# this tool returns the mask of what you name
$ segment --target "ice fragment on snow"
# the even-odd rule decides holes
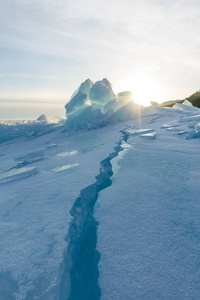
[[[118,98],[120,102],[120,100],[124,101],[124,100],[128,101],[132,100],[132,96],[133,98],[132,93],[133,92],[128,91],[125,91],[121,92],[117,94],[117,98]]]
[[[160,106],[160,104],[154,101],[152,101],[150,102],[152,106]]]
[[[181,135],[188,133],[188,131],[181,131],[176,134]]]
[[[191,106],[193,107],[192,103],[187,100],[185,100],[182,104],[186,105]]]
[[[180,131],[180,128],[176,127],[167,127],[166,130],[169,131]]]
[[[199,132],[200,130],[200,123],[199,123],[195,125],[195,130]]]
[[[58,123],[62,124],[60,123],[64,124],[65,121],[66,120],[56,115],[50,120],[50,123],[58,124]]]
[[[69,151],[58,153],[57,156],[62,157],[66,156],[70,156],[78,154],[78,151],[76,150],[72,151]]]
[[[35,151],[31,152],[19,157],[16,157],[15,160],[16,161],[21,164],[26,164],[30,163],[35,162],[44,158],[45,156],[44,150],[37,150],[39,151]]]
[[[44,123],[47,123],[48,121],[47,116],[44,114],[40,115],[37,119],[37,121]]]
[[[156,132],[153,132],[149,133],[141,134],[140,137],[147,139],[155,139],[156,137]]]
[[[189,132],[188,133],[187,137],[185,138],[189,139],[194,138],[199,138],[200,136],[200,123],[199,123],[195,125],[193,129]]]
[[[189,104],[184,104],[176,103],[173,107],[173,109],[176,109],[177,111],[189,113],[195,113],[199,111],[199,108],[193,106],[187,105]]]
[[[13,169],[4,173],[0,175],[0,183],[3,183],[11,181],[28,177],[33,175],[39,172],[38,168],[36,167],[25,167],[27,168],[23,168]]]
[[[196,121],[200,121],[200,114],[196,115],[194,115],[186,117],[181,118],[179,121],[181,122]]]
[[[45,149],[49,150],[53,148],[57,147],[57,144],[51,144],[45,147],[47,148]]]
[[[166,129],[168,128],[177,127],[180,125],[176,124],[165,124],[160,127]]]
[[[59,172],[64,171],[71,168],[75,167],[79,165],[79,163],[74,163],[76,164],[70,164],[64,165],[60,167],[55,167],[57,168],[52,169],[52,171]]]
[[[138,135],[150,133],[155,131],[152,129],[127,129],[125,130],[124,130],[127,134],[132,135]]]

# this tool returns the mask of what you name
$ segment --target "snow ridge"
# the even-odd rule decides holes
[[[98,222],[94,219],[93,214],[95,203],[98,197],[98,193],[102,190],[107,188],[112,184],[112,180],[110,178],[113,174],[111,160],[118,155],[119,152],[124,150],[121,146],[122,142],[127,142],[127,135],[122,132],[123,136],[114,149],[114,152],[110,154],[107,158],[102,161],[101,160],[99,173],[96,177],[96,182],[87,187],[80,192],[80,196],[76,200],[70,212],[73,218],[71,222],[67,238],[66,238],[69,242],[68,247],[66,250],[61,268],[61,275],[59,295],[59,299],[78,300],[99,300],[101,296],[101,291],[98,284],[98,279],[99,273],[98,268],[98,264],[100,257],[100,253],[96,250],[97,238],[97,230]]]

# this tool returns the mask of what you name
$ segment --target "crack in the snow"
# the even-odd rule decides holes
[[[96,250],[97,238],[97,230],[98,222],[94,219],[93,214],[95,203],[98,197],[98,193],[112,184],[112,180],[110,178],[113,174],[111,160],[118,155],[119,152],[124,150],[121,146],[122,143],[127,141],[128,136],[123,130],[122,132],[123,136],[114,149],[115,151],[100,163],[100,168],[99,173],[96,177],[96,182],[80,191],[80,195],[76,200],[70,212],[73,218],[71,222],[67,238],[69,243],[65,253],[62,265],[59,295],[59,300],[99,300],[101,296],[101,291],[98,282],[99,273],[98,268],[98,264],[100,257],[100,253]]]

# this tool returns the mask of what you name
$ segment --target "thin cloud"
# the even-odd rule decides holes
[[[59,88],[52,85],[52,78],[59,78],[59,71],[62,83],[59,87],[63,94],[71,93],[81,81],[89,77],[99,79],[107,76],[115,86],[122,76],[136,76],[138,72],[148,70],[149,73],[154,72],[154,65],[158,66],[163,85],[168,85],[166,97],[175,97],[178,91],[185,92],[186,87],[181,85],[181,81],[176,87],[171,85],[181,73],[183,83],[188,82],[187,91],[196,90],[199,83],[197,79],[200,70],[200,41],[199,32],[200,22],[199,18],[200,8],[198,1],[172,1],[150,0],[136,1],[130,0],[122,1],[88,0],[84,1],[78,0],[69,1],[59,0],[55,1],[51,0],[30,1],[22,0],[12,1],[0,1],[1,8],[0,13],[1,30],[0,41],[4,48],[10,49],[14,54],[18,51],[26,53],[25,59],[20,61],[21,65],[17,64],[17,60],[2,55],[4,69],[0,73],[7,76],[10,69],[10,78],[15,74],[20,80],[30,80],[29,84],[42,91],[44,87],[44,80],[49,80],[49,91]],[[8,82],[3,81],[0,86],[3,90],[11,84],[17,92],[14,81]],[[33,80],[36,75],[41,79],[41,85]],[[45,62],[41,57],[46,57]]]

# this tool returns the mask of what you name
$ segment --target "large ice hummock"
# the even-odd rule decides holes
[[[95,128],[102,127],[108,124],[112,124],[132,118],[138,111],[139,105],[135,104],[132,99],[132,93],[128,91],[122,92],[116,95],[113,91],[112,86],[108,79],[105,78],[95,83],[89,79],[82,83],[79,87],[73,94],[70,100],[65,106],[67,119],[66,126],[76,129],[85,128]]]
[[[103,113],[104,111],[104,107],[108,102],[113,100],[117,98],[113,91],[110,83],[105,77],[104,79],[95,83],[89,79],[82,83],[78,89],[74,92],[71,98],[65,107],[67,112],[67,118],[69,119],[73,118],[81,113],[81,111],[85,108],[91,107],[94,109],[100,109]]]
[[[72,118],[80,113],[80,109],[81,110],[85,107],[87,107],[88,103],[85,103],[88,101],[89,97],[89,93],[90,89],[94,83],[89,79],[86,80],[86,81],[82,83],[78,89],[74,92],[69,101],[66,105],[65,107],[67,112],[67,118]]]
[[[89,92],[89,97],[92,104],[96,104],[98,106],[103,106],[108,103],[108,102],[113,100],[116,99],[116,96],[113,91],[110,83],[105,77],[104,79],[93,84]]]

